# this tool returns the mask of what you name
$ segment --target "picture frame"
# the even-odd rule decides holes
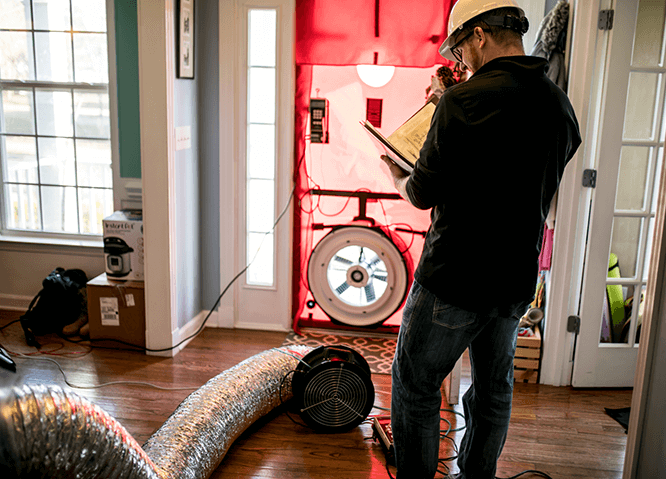
[[[177,78],[190,79],[194,79],[194,53],[195,41],[194,43],[195,23],[194,11],[195,5],[195,0],[178,0],[178,11],[177,48],[178,55],[177,68]]]

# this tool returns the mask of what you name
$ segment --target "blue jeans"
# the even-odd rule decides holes
[[[477,314],[444,303],[414,280],[405,306],[392,368],[392,395],[391,418],[397,469],[397,479],[433,478],[438,464],[440,426],[441,384],[465,350],[469,347],[473,383],[462,399],[467,426],[459,450],[458,465],[464,479],[494,479],[497,462],[505,441],[510,419],[513,388],[513,364],[519,319],[526,310],[528,302],[521,302],[501,311],[497,308],[485,314]]]

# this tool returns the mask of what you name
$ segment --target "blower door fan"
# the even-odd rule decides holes
[[[354,428],[367,418],[374,404],[375,393],[368,364],[359,353],[345,346],[319,346],[306,355],[299,364],[293,376],[292,389],[299,413],[304,421],[315,430],[323,432],[342,432]]]
[[[356,226],[346,226],[331,230],[316,246],[310,257],[308,267],[308,283],[314,299],[324,312],[334,321],[348,325],[360,327],[379,325],[391,316],[401,305],[406,295],[408,287],[408,275],[405,261],[397,247],[380,229]]]

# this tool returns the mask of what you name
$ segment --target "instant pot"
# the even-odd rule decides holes
[[[127,276],[131,271],[131,266],[130,253],[134,251],[122,238],[114,237],[104,237],[104,251],[106,259],[107,271],[107,275],[118,277]]]

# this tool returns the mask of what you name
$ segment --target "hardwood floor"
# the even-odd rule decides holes
[[[528,384],[516,384],[511,424],[508,438],[499,462],[498,477],[508,477],[527,469],[536,469],[547,473],[554,479],[589,478],[620,479],[626,441],[625,429],[604,413],[604,407],[628,407],[631,402],[631,390],[584,390]],[[132,351],[86,347],[65,342],[56,336],[42,338],[43,350],[53,354],[34,355],[36,349],[26,346],[20,324],[13,324],[0,331],[0,344],[8,350],[56,360],[62,366],[70,383],[78,385],[92,385],[113,381],[142,381],[165,387],[198,387],[214,376],[253,355],[281,344],[287,333],[228,330],[207,328],[174,358],[159,358]],[[340,479],[388,477],[382,448],[372,440],[372,428],[368,422],[347,433],[321,434],[291,421],[286,413],[287,404],[251,426],[232,446],[211,478],[331,478]],[[90,399],[119,421],[140,444],[153,434],[191,391],[163,391],[144,386],[120,384],[96,389],[74,389],[77,393]],[[17,374],[0,368],[0,385],[50,383],[65,387],[62,375],[54,363],[16,357]],[[390,407],[390,375],[374,375],[372,379],[376,389],[375,406]],[[0,311],[0,328],[18,317],[18,313]],[[463,366],[461,393],[469,386],[469,362]],[[454,455],[450,441],[442,441],[440,458]],[[453,414],[447,413],[455,429],[465,422]],[[463,431],[450,434],[459,445]],[[373,409],[370,415],[385,414],[382,410]],[[457,470],[454,462],[448,462],[453,471]],[[300,416],[292,414],[293,419],[300,422]],[[462,407],[458,405],[453,408],[462,413]]]

